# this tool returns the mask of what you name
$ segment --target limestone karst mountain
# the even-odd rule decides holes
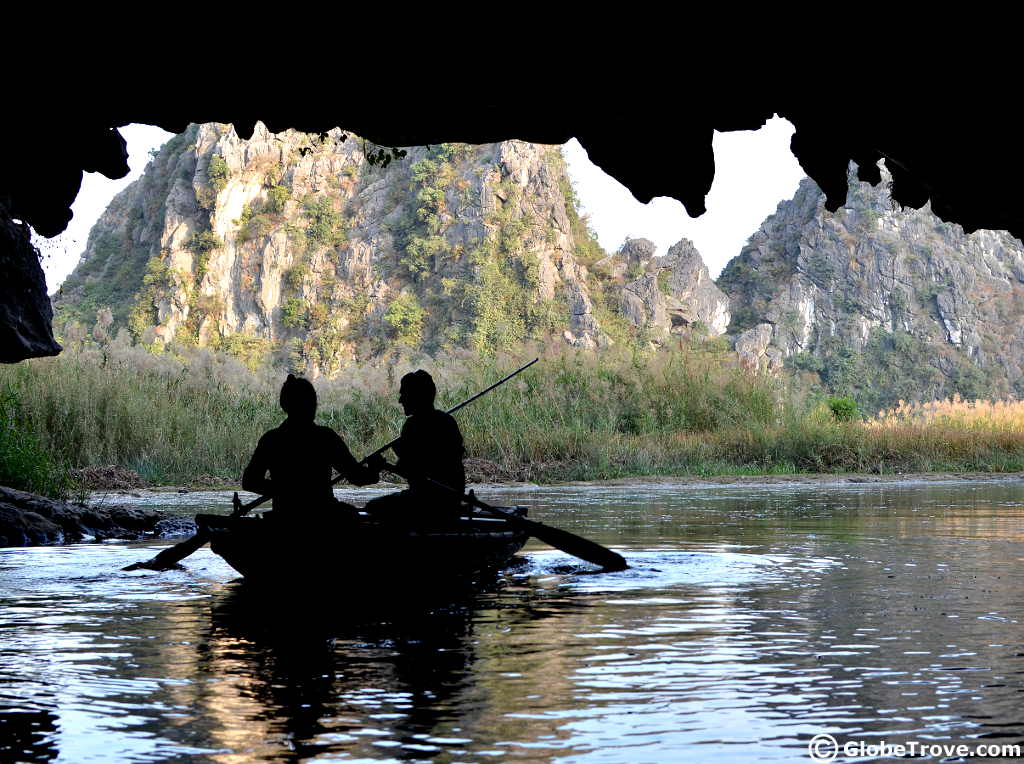
[[[823,193],[809,180],[764,223],[715,284],[692,243],[683,239],[660,258],[646,239],[628,240],[615,255],[604,253],[581,218],[559,148],[507,140],[500,144],[417,147],[386,166],[367,160],[379,149],[339,130],[317,137],[288,131],[274,135],[258,124],[252,139],[242,141],[228,125],[193,125],[158,151],[141,179],[117,196],[94,228],[79,265],[54,300],[58,327],[85,329],[101,340],[125,331],[144,343],[216,346],[251,363],[282,362],[311,374],[332,374],[351,358],[369,359],[396,348],[430,353],[460,348],[484,352],[517,348],[528,340],[551,340],[594,350],[628,339],[663,345],[676,338],[727,334],[743,367],[775,373],[798,371],[833,393],[853,393],[865,408],[950,395],[1003,396],[1024,394],[1024,245],[1004,232],[979,231],[969,235],[928,211],[894,208],[885,169],[879,187],[859,182],[851,170],[847,205],[834,214],[825,209]]]
[[[1024,394],[1024,245],[1006,232],[978,231],[967,236],[959,226],[941,222],[926,206],[919,210],[897,208],[890,199],[890,176],[883,169],[883,181],[878,187],[859,182],[851,169],[848,203],[834,214],[824,210],[824,195],[813,182],[805,178],[793,199],[783,202],[722,272],[717,284],[731,297],[731,327],[741,361],[751,368],[791,369],[818,374],[827,390],[853,394],[868,410],[903,400],[928,400],[958,393],[967,398]]]
[[[192,125],[157,152],[142,178],[117,196],[91,232],[85,254],[54,300],[60,326],[79,325],[103,338],[126,330],[145,343],[212,345],[253,362],[283,361],[310,374],[331,374],[352,357],[372,357],[388,348],[414,348],[428,353],[460,347],[483,352],[517,347],[527,340],[556,338],[574,347],[595,348],[611,344],[634,326],[653,339],[688,325],[703,325],[710,334],[723,332],[728,314],[692,244],[681,242],[667,258],[648,258],[629,279],[591,272],[595,263],[609,261],[579,215],[559,148],[513,141],[496,144],[418,147],[385,166],[367,160],[378,149],[338,130],[317,137],[291,132],[271,134],[259,124],[251,140],[241,140],[229,125]]]

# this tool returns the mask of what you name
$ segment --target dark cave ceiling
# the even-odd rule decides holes
[[[1010,112],[988,108],[982,113],[928,89],[872,97],[869,107],[833,92],[828,99],[760,92],[690,94],[666,113],[628,104],[645,103],[642,93],[620,94],[623,107],[615,109],[615,92],[601,100],[529,95],[523,98],[447,98],[358,96],[332,100],[297,87],[285,97],[246,92],[213,96],[165,96],[157,93],[130,100],[64,94],[58,112],[40,108],[31,123],[9,119],[0,120],[0,138],[7,154],[0,182],[0,207],[6,206],[5,237],[0,237],[0,269],[9,275],[0,316],[0,360],[7,361],[59,352],[47,329],[50,317],[40,270],[35,276],[23,245],[26,232],[10,219],[24,221],[43,236],[55,236],[66,227],[84,172],[98,172],[115,179],[128,173],[125,145],[116,128],[131,123],[147,123],[178,133],[192,122],[232,123],[243,138],[250,135],[257,119],[274,132],[290,128],[316,133],[339,127],[386,147],[458,142],[487,143],[510,139],[557,145],[577,137],[594,162],[645,202],[658,195],[679,199],[692,217],[701,214],[714,176],[713,131],[756,130],[776,113],[796,126],[791,149],[807,174],[824,190],[830,210],[845,203],[849,161],[859,164],[861,180],[880,181],[876,162],[884,158],[893,178],[892,197],[904,206],[918,208],[930,200],[934,213],[971,231],[983,228],[1009,231],[1020,239],[1024,234],[1024,212],[1018,189],[1024,168],[1018,128]]]

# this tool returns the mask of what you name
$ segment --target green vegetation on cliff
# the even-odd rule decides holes
[[[833,395],[850,396],[856,400],[859,408],[869,415],[893,406],[900,401],[927,401],[939,399],[946,395],[957,395],[970,400],[988,398],[998,394],[991,381],[984,372],[964,357],[952,355],[948,358],[952,368],[944,374],[935,364],[935,349],[929,342],[901,330],[889,332],[876,328],[870,331],[868,342],[861,351],[837,341],[822,344],[817,354],[801,353],[787,358],[787,366],[793,370],[815,372],[823,391]]]
[[[113,330],[129,326],[132,314],[138,314],[138,296],[149,286],[143,282],[150,271],[146,264],[160,256],[159,247],[153,244],[154,231],[163,226],[167,198],[173,185],[181,179],[181,154],[194,141],[198,128],[194,126],[170,140],[156,153],[142,178],[115,198],[110,207],[115,209],[124,208],[117,227],[96,226],[90,233],[86,257],[60,287],[55,302],[55,324],[62,326],[75,323],[87,330],[93,328],[100,310],[110,310],[113,320]]]
[[[409,212],[393,228],[397,244],[393,270],[384,272],[387,278],[403,277],[408,287],[386,310],[383,318],[390,328],[386,338],[399,337],[399,344],[434,353],[465,346],[484,356],[511,351],[526,341],[543,341],[550,338],[559,322],[568,319],[568,309],[562,294],[540,299],[538,241],[550,241],[555,235],[551,222],[536,222],[525,209],[524,188],[507,178],[495,180],[501,174],[487,151],[494,148],[444,143],[428,150],[424,157],[410,164],[407,198],[416,200]],[[463,211],[480,205],[480,196],[493,199],[493,210],[484,217],[481,235],[468,239],[452,235],[456,227],[464,223]],[[542,157],[548,171],[567,189],[568,177],[560,153],[554,150]],[[412,300],[423,309],[422,322],[404,320]],[[565,200],[567,212],[578,220],[572,197]],[[588,238],[589,246],[598,247],[584,226],[579,234]],[[420,327],[415,339],[412,326]]]
[[[717,283],[730,297],[732,314],[729,332],[737,336],[761,324],[760,336],[770,336],[770,347],[757,350],[786,360],[786,366],[823,394],[854,397],[860,409],[869,414],[904,401],[926,401],[959,395],[966,398],[1007,398],[1024,392],[1024,362],[1020,328],[1024,323],[1024,245],[1005,232],[980,231],[967,235],[960,227],[943,223],[926,207],[900,210],[890,200],[888,172],[882,167],[883,182],[876,187],[859,181],[851,166],[847,203],[834,214],[824,208],[824,193],[806,178],[792,199],[782,202],[723,271]]]

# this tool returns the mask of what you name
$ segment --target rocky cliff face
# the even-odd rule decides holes
[[[62,348],[54,340],[51,327],[52,308],[46,293],[43,272],[39,262],[39,253],[31,243],[30,230],[25,223],[12,219],[6,206],[0,198],[0,272],[4,275],[0,286],[0,363],[12,363],[26,358],[58,354]]]
[[[489,350],[556,331],[572,344],[591,348],[606,339],[592,312],[587,269],[574,254],[586,233],[562,192],[568,184],[559,149],[511,141],[493,145],[416,148],[386,168],[369,164],[363,141],[336,131],[318,138],[296,133],[271,134],[259,125],[251,140],[241,141],[230,127],[206,125],[192,127],[161,150],[142,179],[118,196],[91,233],[86,253],[55,301],[60,316],[111,333],[127,326],[143,341],[199,343],[251,356],[289,356],[311,373],[329,373],[347,358],[396,345],[432,350],[447,344]]]
[[[159,150],[143,177],[117,197],[94,228],[79,265],[55,299],[60,324],[85,326],[100,340],[127,329],[144,343],[185,343],[216,346],[255,363],[281,359],[309,374],[330,374],[349,358],[373,356],[403,346],[427,352],[462,347],[484,352],[515,347],[527,340],[558,337],[574,347],[593,348],[614,343],[612,324],[649,328],[655,336],[702,323],[708,333],[721,333],[729,320],[723,296],[714,288],[699,254],[683,241],[664,259],[627,251],[607,259],[578,215],[559,148],[513,141],[479,146],[453,144],[409,149],[407,156],[382,167],[367,160],[377,149],[339,131],[313,137],[292,131],[273,135],[258,124],[252,139],[242,141],[230,126],[194,125]],[[598,279],[588,266],[600,260],[613,272]]]
[[[717,284],[730,296],[732,307],[731,333],[736,334],[741,360],[750,367],[777,369],[782,365],[818,374],[833,392],[855,392],[866,406],[887,405],[898,399],[925,399],[958,393],[968,396],[1021,394],[1024,369],[1024,244],[1004,232],[980,231],[966,236],[959,226],[943,223],[925,207],[919,210],[897,208],[890,199],[888,174],[883,170],[883,183],[876,187],[858,181],[851,171],[847,204],[833,215],[824,210],[824,195],[813,182],[805,178],[793,199],[782,203],[722,274]]]

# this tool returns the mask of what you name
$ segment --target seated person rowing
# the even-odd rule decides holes
[[[419,370],[402,376],[399,401],[407,418],[402,428],[399,441],[393,448],[399,460],[393,468],[378,455],[367,461],[372,470],[388,469],[405,478],[410,486],[406,490],[374,499],[366,504],[365,510],[381,519],[393,519],[408,523],[423,524],[443,523],[457,519],[461,513],[461,497],[465,490],[465,474],[462,461],[465,453],[462,435],[455,419],[449,414],[435,408],[436,387],[429,373]]]
[[[317,396],[313,385],[306,379],[289,374],[281,389],[280,406],[288,415],[283,423],[262,436],[242,477],[242,489],[273,498],[274,507],[270,517],[292,523],[322,519],[325,510],[342,508],[355,512],[355,507],[336,501],[332,489],[332,467],[354,485],[368,485],[379,481],[379,472],[357,462],[340,436],[333,429],[315,423]]]

